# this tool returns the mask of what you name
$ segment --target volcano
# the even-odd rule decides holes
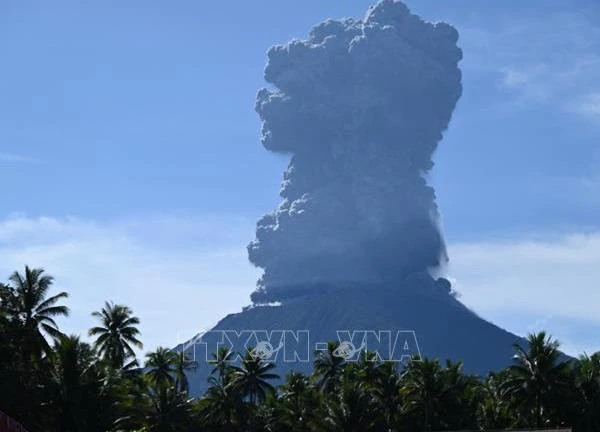
[[[262,121],[262,144],[267,150],[291,157],[283,177],[280,207],[258,220],[255,239],[248,246],[249,261],[263,270],[249,307],[220,321],[214,329],[182,346],[198,359],[204,359],[221,344],[242,352],[247,345],[261,346],[261,352],[278,364],[280,376],[289,370],[310,371],[310,355],[330,341],[348,337],[343,347],[349,359],[363,348],[370,350],[374,344],[394,361],[417,355],[463,361],[467,371],[481,373],[506,367],[512,360],[512,344],[521,339],[482,319],[458,301],[449,281],[443,277],[449,259],[441,232],[434,188],[426,180],[434,165],[433,156],[451,120],[453,110],[462,93],[462,74],[458,66],[463,54],[458,46],[459,32],[448,23],[430,23],[413,14],[400,1],[382,0],[368,10],[364,19],[327,20],[313,28],[306,40],[296,40],[270,48],[264,77],[270,86],[257,92],[256,110]],[[192,390],[198,394],[205,388],[210,366],[200,360]],[[291,345],[300,352],[289,353]]]
[[[517,342],[524,342],[520,338],[484,320],[466,307],[431,279],[427,281],[424,277],[416,287],[319,287],[314,292],[290,298],[276,306],[252,306],[240,313],[232,314],[221,320],[209,334],[200,335],[185,345],[188,355],[198,361],[199,367],[190,379],[192,394],[200,394],[206,390],[209,373],[212,368],[205,361],[220,343],[242,353],[243,344],[254,348],[263,334],[275,349],[281,338],[279,331],[304,332],[309,336],[305,341],[309,349],[308,361],[299,361],[291,356],[286,359],[281,351],[266,358],[277,363],[277,372],[282,378],[289,370],[311,373],[314,354],[326,341],[339,341],[341,335],[347,332],[355,333],[360,340],[366,332],[389,330],[395,338],[398,331],[404,334],[397,355],[391,360],[402,361],[401,356],[407,354],[444,360],[463,361],[465,372],[483,375],[489,372],[502,369],[511,364],[514,352],[511,346]],[[233,337],[223,339],[223,334],[230,336],[231,332],[239,336],[236,342]],[[402,346],[407,340],[410,344],[409,351],[405,353]],[[302,348],[295,344],[292,348],[302,352]]]

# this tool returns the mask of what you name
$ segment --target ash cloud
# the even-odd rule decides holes
[[[463,54],[457,46],[458,32],[447,23],[429,23],[412,14],[403,3],[383,0],[369,10],[363,20],[328,20],[313,28],[307,40],[295,40],[269,49],[265,77],[272,87],[258,92],[256,109],[262,120],[262,144],[270,151],[292,155],[279,193],[283,199],[278,209],[258,220],[255,240],[248,245],[249,261],[265,270],[252,297],[256,301],[270,301],[285,297],[286,293],[317,284],[400,284],[406,279],[438,267],[447,259],[443,239],[438,226],[438,212],[433,188],[427,184],[425,176],[433,167],[432,158],[462,91],[459,64]]]

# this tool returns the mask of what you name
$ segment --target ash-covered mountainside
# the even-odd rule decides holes
[[[397,282],[409,275],[438,267],[446,258],[444,243],[438,227],[438,216],[434,190],[423,177],[433,166],[432,157],[461,94],[461,73],[457,66],[463,55],[457,46],[458,32],[446,23],[429,24],[412,14],[403,3],[385,0],[370,9],[363,20],[327,21],[313,28],[307,40],[296,40],[269,49],[265,77],[273,86],[259,91],[256,109],[262,120],[262,144],[270,151],[292,155],[281,189],[282,202],[276,211],[263,217],[257,224],[256,238],[248,247],[250,261],[265,271],[252,298],[256,301],[274,301],[286,296],[285,290],[307,283],[364,283]]]

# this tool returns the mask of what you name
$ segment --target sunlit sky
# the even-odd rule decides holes
[[[0,174],[0,276],[5,277],[25,264],[44,267],[56,277],[56,288],[70,292],[71,319],[60,324],[69,332],[83,333],[93,322],[89,314],[107,300],[129,304],[141,319],[147,349],[179,342],[245,306],[259,273],[246,260],[245,245],[252,239],[256,218],[277,206],[279,185],[287,159],[264,151],[259,141],[260,122],[253,109],[256,92],[264,83],[262,75],[268,46],[305,36],[313,25],[329,17],[361,17],[371,2],[362,0],[293,2],[280,0],[215,2],[138,0],[90,2],[6,0],[0,3]],[[451,262],[448,270],[463,301],[482,316],[520,335],[543,328],[561,340],[569,353],[600,350],[600,20],[600,6],[594,1],[485,2],[478,0],[413,0],[406,3],[425,19],[450,21],[460,32],[464,92],[438,153],[430,180],[436,189]]]

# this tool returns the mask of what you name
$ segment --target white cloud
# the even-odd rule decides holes
[[[454,244],[450,246],[451,271],[457,281],[459,290],[465,302],[476,309],[484,309],[505,307],[549,314],[566,315],[600,321],[598,310],[600,303],[600,291],[597,287],[600,280],[600,233],[576,234],[548,241],[540,240],[527,241]]]
[[[537,59],[541,63],[516,63],[510,66],[501,68],[501,86],[517,93],[519,102],[549,103],[554,105],[560,109],[584,115],[590,114],[590,107],[597,109],[595,97],[598,94],[592,91],[596,85],[595,77],[600,73],[600,57],[588,54],[582,54],[581,57],[571,58],[567,61],[558,62],[548,59],[544,62],[542,58]],[[571,109],[575,105],[578,109]]]
[[[600,92],[592,92],[582,97],[578,100],[573,103],[572,106],[573,111],[591,119],[598,121],[600,120]]]
[[[587,116],[588,109],[576,110],[571,107],[587,95],[597,91],[597,78],[600,74],[600,59],[596,42],[600,36],[600,27],[589,17],[593,16],[580,7],[569,12],[542,12],[533,17],[514,18],[513,14],[490,25],[486,28],[466,27],[461,30],[463,45],[466,53],[464,66],[466,70],[484,71],[498,74],[500,88],[510,92],[512,101],[522,105],[533,104],[548,104],[559,110]],[[595,101],[592,101],[592,111],[595,110]]]
[[[553,81],[553,75],[550,67],[545,64],[538,64],[519,67],[514,66],[503,68],[502,72],[501,86],[511,90],[517,92],[519,102],[524,103],[533,101],[538,102],[545,102],[550,100],[556,90],[555,85],[550,82]]]
[[[37,163],[38,161],[37,159],[31,158],[26,156],[8,153],[4,153],[0,152],[0,162],[19,163]]]
[[[227,313],[236,312],[249,302],[249,295],[257,278],[257,270],[248,265],[244,247],[254,223],[237,218],[216,218],[156,217],[103,224],[71,218],[67,219],[13,217],[0,222],[0,276],[5,277],[25,264],[42,267],[56,277],[55,289],[68,291],[72,316],[60,324],[66,331],[82,333],[94,323],[89,313],[100,308],[106,299],[129,305],[140,318],[146,349],[151,349],[159,345],[172,345],[212,326]]]
[[[508,68],[503,71],[504,74],[503,83],[506,87],[515,87],[531,83],[535,75],[534,74]]]
[[[455,287],[461,293],[461,301],[485,317],[503,320],[498,324],[522,334],[540,326],[540,319],[559,325],[555,332],[569,334],[570,338],[564,341],[568,346],[581,347],[583,343],[573,331],[568,332],[568,325],[579,326],[586,322],[594,326],[600,326],[600,233],[595,232],[587,234],[573,234],[556,238],[515,241],[458,243],[449,247],[451,262],[450,272],[456,281]],[[600,336],[597,340],[588,338],[585,346],[588,351],[600,350]],[[515,321],[515,316],[532,318],[529,323]]]

